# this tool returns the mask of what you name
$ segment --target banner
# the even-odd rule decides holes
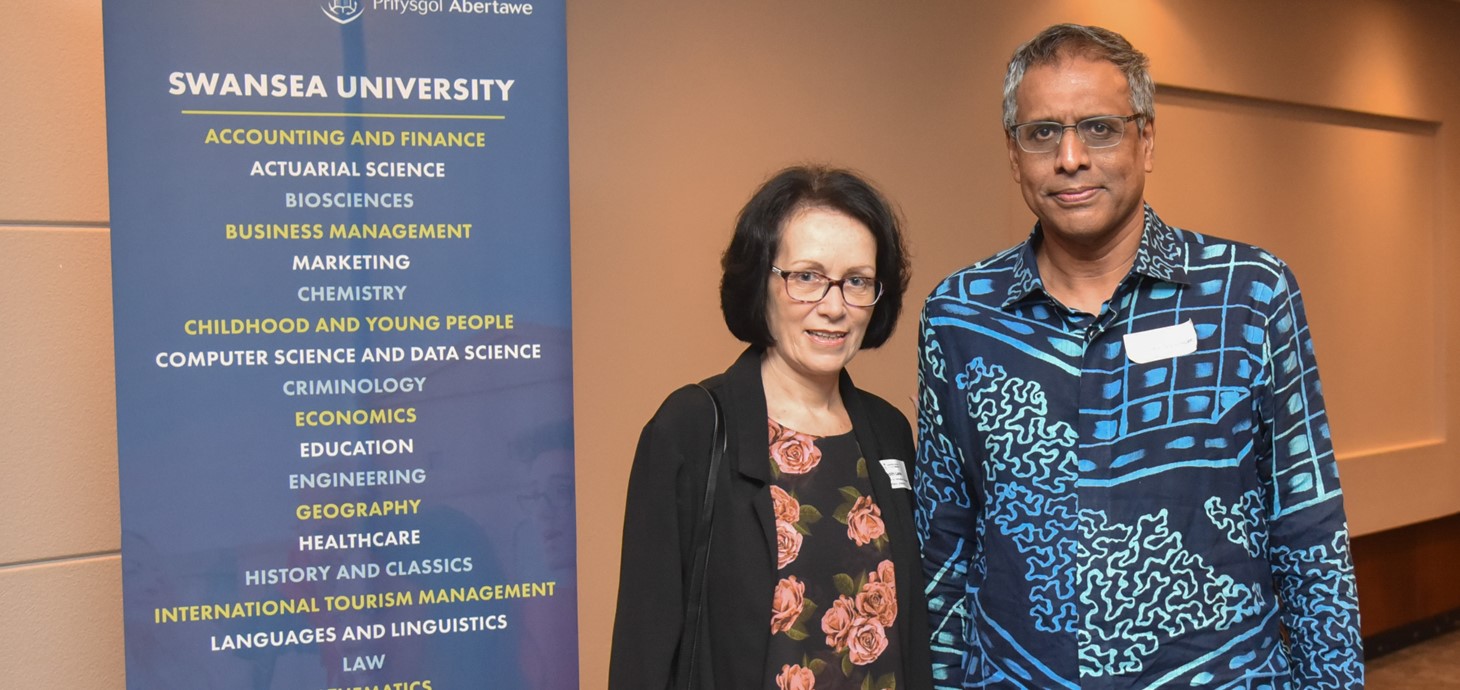
[[[459,0],[113,1],[104,5],[127,687],[439,690],[577,687],[576,612],[564,7],[560,3]]]

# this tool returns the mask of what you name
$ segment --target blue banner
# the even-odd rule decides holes
[[[559,3],[452,0],[111,1],[104,5],[127,687],[445,690],[489,688],[577,688],[577,661],[564,7]]]

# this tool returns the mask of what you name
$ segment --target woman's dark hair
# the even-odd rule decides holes
[[[722,258],[721,305],[726,325],[738,339],[764,349],[774,345],[766,319],[770,271],[786,221],[802,210],[817,208],[838,211],[860,222],[870,230],[876,241],[876,274],[885,291],[875,305],[861,348],[875,348],[886,342],[896,326],[910,274],[898,213],[873,185],[851,171],[818,166],[796,166],[780,171],[763,184],[745,205],[738,216],[733,237]]]

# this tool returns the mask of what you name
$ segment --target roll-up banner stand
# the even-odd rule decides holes
[[[577,687],[565,23],[562,3],[449,0],[107,0],[104,9],[127,688],[134,690],[216,688],[448,690]]]

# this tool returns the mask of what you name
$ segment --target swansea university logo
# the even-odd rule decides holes
[[[327,4],[321,7],[325,15],[337,23],[342,25],[350,23],[359,18],[363,12],[363,8],[359,0],[329,0]]]

